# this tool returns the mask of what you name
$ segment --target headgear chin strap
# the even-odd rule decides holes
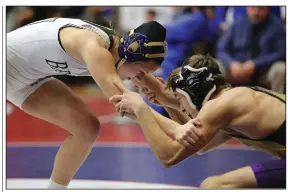
[[[143,34],[139,33],[135,33],[132,29],[129,34],[128,32],[124,37],[120,39],[120,43],[118,49],[118,53],[120,57],[120,59],[116,65],[116,69],[117,68],[125,62],[130,63],[140,62],[145,61],[149,59],[156,58],[164,58],[167,52],[167,43],[165,42],[149,42],[147,37]],[[158,47],[163,47],[163,52],[158,52],[157,54],[156,50],[159,50],[159,48],[155,50]]]
[[[212,73],[207,69],[209,68],[204,67],[197,69],[191,67],[186,65],[182,67],[181,71],[179,73],[179,78],[175,81],[176,87],[176,91],[184,95],[188,101],[189,105],[199,111],[202,107],[209,99],[216,89],[216,86],[212,77]]]

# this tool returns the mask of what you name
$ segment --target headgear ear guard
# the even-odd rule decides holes
[[[125,62],[130,63],[140,62],[155,58],[164,58],[167,52],[167,44],[165,41],[161,42],[149,42],[149,40],[145,34],[134,32],[134,30],[131,30],[129,34],[128,32],[124,37],[120,39],[120,43],[118,49],[118,53],[120,57],[120,61],[116,64],[116,68],[118,67]]]
[[[207,67],[203,67],[198,69],[193,68],[187,65],[182,67],[181,71],[179,73],[179,77],[175,82],[176,87],[176,91],[184,95],[188,101],[189,105],[194,108],[196,108],[199,112],[202,107],[209,99],[211,95],[215,92],[216,88],[216,86],[213,77],[212,79],[212,74]]]

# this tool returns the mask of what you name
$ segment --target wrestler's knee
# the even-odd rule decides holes
[[[66,113],[67,117],[62,119],[62,123],[63,127],[67,129],[72,135],[78,138],[83,141],[88,142],[96,142],[94,141],[98,138],[100,131],[100,122],[98,118],[88,109],[88,107],[80,103],[79,105],[75,104],[75,108],[71,107],[66,107],[70,109],[65,111],[67,112]],[[77,100],[74,102],[77,103]]]
[[[212,176],[207,178],[201,183],[200,188],[207,189],[215,189],[219,188],[217,189],[226,188],[236,188],[233,186],[237,186],[230,182],[227,182],[223,176],[219,175],[220,176]]]
[[[100,121],[88,107],[88,106],[83,103],[79,98],[75,96],[71,96],[63,108],[61,112],[63,113],[65,117],[61,118],[61,123],[63,126],[65,128],[73,135],[86,142],[96,142],[94,141],[98,138],[100,131]]]
[[[208,189],[221,188],[221,183],[218,177],[219,176],[212,176],[207,178],[201,183],[200,188]]]
[[[79,134],[75,135],[76,136],[77,136],[81,138],[81,139],[86,141],[87,142],[94,142],[98,137],[100,133],[100,123],[97,117],[89,114],[89,115],[86,116],[79,125],[77,133]]]

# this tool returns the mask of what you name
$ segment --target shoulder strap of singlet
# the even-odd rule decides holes
[[[99,25],[95,23],[88,21],[82,19],[81,21],[85,22],[99,28],[105,32],[109,37],[110,41],[110,45],[108,49],[109,50],[110,50],[113,44],[113,33],[114,35],[113,29],[106,27],[105,27],[101,25]]]
[[[87,25],[78,25],[71,23],[69,23],[63,26],[59,29],[59,32],[64,28],[71,27],[73,27],[81,29],[86,29],[94,32],[98,34],[109,46],[108,50],[110,50],[113,44],[113,30],[109,28],[87,21],[83,20],[80,21],[84,21],[82,22],[87,23]],[[98,29],[97,31],[94,27],[95,27],[96,27],[102,31],[101,33]],[[107,35],[109,39],[107,39],[103,33],[103,32]],[[59,33],[58,34],[58,39],[59,37]],[[95,26],[93,27],[91,26]]]
[[[254,87],[247,87],[253,90],[265,93],[275,98],[276,98],[284,103],[286,103],[285,99],[281,98],[281,94],[282,95],[284,94],[277,93],[273,91],[257,86],[252,86]]]

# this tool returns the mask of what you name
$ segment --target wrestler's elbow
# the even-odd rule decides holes
[[[160,160],[161,163],[164,168],[170,168],[176,165],[177,163],[178,165],[178,162],[169,160]]]
[[[161,163],[164,168],[169,168],[173,166],[174,165],[171,165],[168,161],[164,161],[160,160]]]
[[[175,160],[173,159],[175,159],[175,155],[173,154],[166,155],[168,154],[165,155],[161,157],[158,156],[158,159],[161,163],[164,168],[168,168],[172,167],[177,164]]]
[[[173,158],[167,161],[161,161],[162,164],[164,168],[170,168],[178,164],[187,158],[188,156],[184,157]]]
[[[166,168],[169,168],[174,166],[181,162],[187,158],[192,155],[197,154],[198,149],[193,149],[193,150],[186,148],[182,148],[182,149],[177,152],[179,153],[175,153],[172,157],[167,160],[163,160],[161,161],[162,165]]]
[[[201,149],[199,149],[196,153],[197,155],[201,155],[205,154],[211,150],[209,149],[205,149],[205,147]]]
[[[207,153],[206,151],[199,151],[195,154],[199,155],[203,155]]]
[[[164,168],[168,168],[172,167],[180,162],[178,159],[180,159],[174,154],[168,154],[170,155],[162,156],[162,158],[158,156],[158,158]]]

